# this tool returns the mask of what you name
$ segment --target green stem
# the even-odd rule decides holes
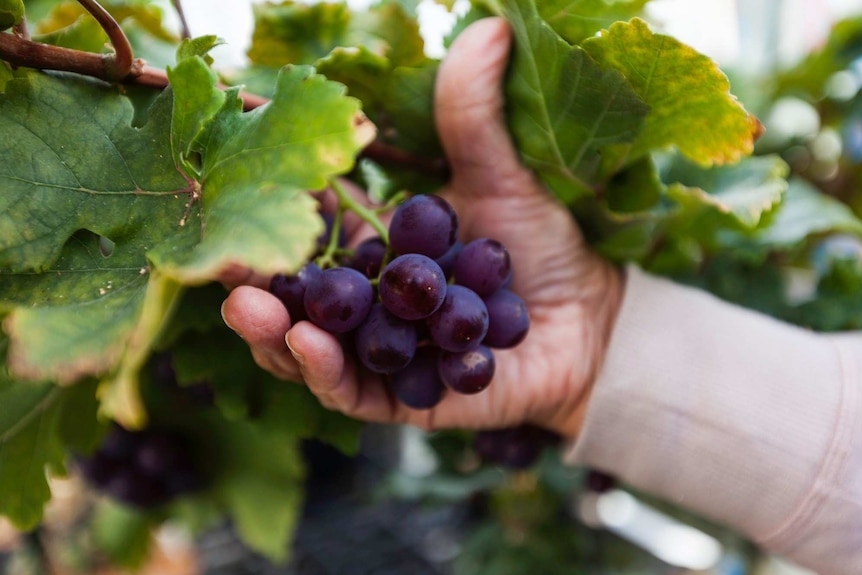
[[[317,265],[323,269],[332,266],[336,264],[336,256],[339,251],[339,240],[341,233],[341,229],[343,225],[344,206],[340,203],[336,211],[331,232],[326,249],[317,260]]]
[[[379,218],[375,210],[370,209],[356,201],[338,181],[334,179],[330,183],[338,198],[340,209],[347,209],[357,214],[361,219],[367,223],[378,233],[380,237],[387,246],[389,245],[388,229]]]

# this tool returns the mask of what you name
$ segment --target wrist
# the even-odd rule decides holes
[[[595,383],[604,365],[616,321],[621,307],[625,289],[625,271],[603,260],[596,267],[596,272],[600,277],[592,284],[599,287],[582,299],[583,320],[580,324],[581,331],[580,339],[585,345],[585,354],[576,361],[585,361],[585,365],[580,368],[576,366],[572,369],[571,388],[580,391],[573,408],[562,419],[555,430],[566,438],[573,439],[578,437],[582,429]]]

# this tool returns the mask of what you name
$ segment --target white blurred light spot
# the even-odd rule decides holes
[[[769,114],[766,124],[768,130],[783,138],[804,138],[813,137],[820,131],[820,117],[816,110],[809,104],[797,98],[782,98],[775,103]]]
[[[840,158],[843,151],[843,144],[841,136],[837,131],[831,128],[824,128],[816,137],[811,144],[812,153],[816,159],[823,161],[836,162]]]
[[[601,526],[649,552],[669,565],[690,570],[705,570],[715,567],[721,561],[724,551],[719,541],[695,528],[687,525],[639,501],[629,493],[619,490],[612,490],[601,495],[589,494],[582,497],[579,503],[579,516],[584,523],[591,526]]]
[[[858,76],[854,72],[847,70],[843,70],[832,75],[828,81],[825,89],[826,95],[834,100],[841,101],[848,101],[854,98],[862,85]]]

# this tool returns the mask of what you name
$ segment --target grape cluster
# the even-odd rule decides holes
[[[154,429],[130,431],[118,425],[113,425],[100,446],[91,456],[78,458],[78,466],[84,478],[97,489],[126,504],[140,508],[152,508],[164,504],[181,495],[196,491],[203,486],[202,475],[194,463],[191,448],[183,436],[173,431]]]
[[[417,195],[397,206],[388,228],[389,242],[378,236],[363,241],[338,266],[322,269],[313,260],[294,275],[278,274],[271,279],[270,291],[284,303],[294,323],[306,319],[333,334],[345,334],[345,345],[367,369],[387,377],[393,393],[401,403],[415,409],[428,409],[440,402],[446,389],[463,394],[475,394],[488,387],[496,370],[492,348],[512,348],[523,340],[529,328],[529,317],[524,300],[508,289],[512,280],[512,263],[508,250],[498,241],[481,237],[465,244],[458,240],[458,218],[452,206],[437,195]]]
[[[477,432],[474,437],[473,448],[476,454],[485,462],[502,466],[511,469],[527,469],[537,462],[545,449],[559,443],[560,437],[551,431],[528,424],[523,424],[518,426],[493,430],[486,430]]]

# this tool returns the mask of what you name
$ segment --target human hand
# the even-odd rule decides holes
[[[304,381],[326,407],[366,421],[407,423],[426,429],[455,428],[503,428],[529,422],[572,438],[579,431],[592,382],[600,369],[622,295],[622,273],[588,249],[571,215],[520,163],[505,126],[501,88],[511,43],[511,32],[505,20],[494,18],[476,22],[456,40],[440,67],[435,94],[435,114],[438,130],[453,174],[450,184],[439,193],[455,207],[463,240],[489,236],[508,246],[514,269],[513,290],[527,302],[532,324],[526,339],[514,349],[495,350],[497,368],[490,387],[475,395],[447,394],[435,408],[415,411],[398,403],[381,378],[345,355],[337,338],[307,321],[291,325],[289,315],[279,300],[261,288],[247,285],[234,289],[221,308],[225,321],[247,341],[258,364],[281,378]],[[351,236],[351,243],[357,243],[374,232],[360,227]]]

